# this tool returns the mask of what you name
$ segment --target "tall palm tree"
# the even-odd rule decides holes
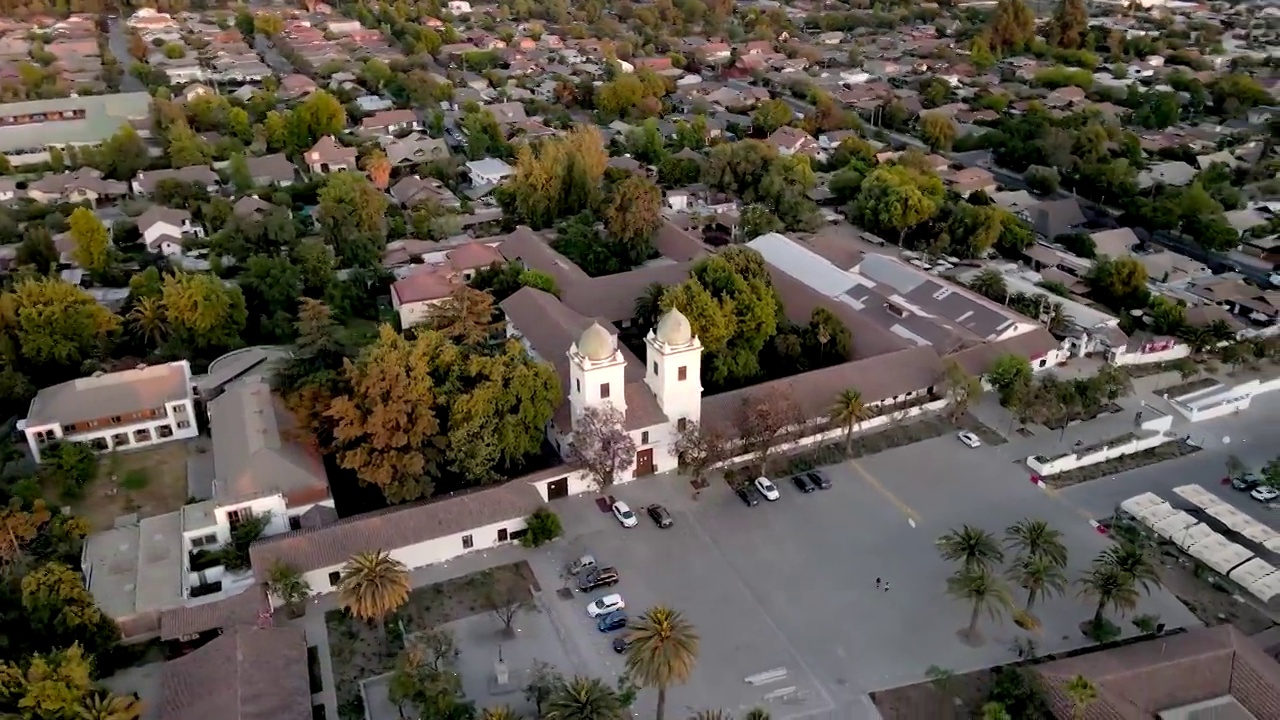
[[[164,340],[167,333],[166,314],[161,299],[157,297],[145,297],[140,299],[128,315],[128,319],[131,333],[139,340],[148,344],[153,347],[158,347]]]
[[[634,303],[633,314],[639,327],[646,331],[656,326],[661,314],[661,302],[667,290],[665,286],[660,283],[654,282],[647,286]]]
[[[504,705],[496,708],[492,708],[484,710],[480,720],[522,720],[522,716],[509,707]]]
[[[1027,600],[1024,609],[1029,615],[1036,601],[1052,595],[1062,595],[1067,589],[1067,579],[1060,565],[1043,555],[1019,557],[1009,570],[1008,576],[1011,581],[1027,590]]]
[[[404,564],[390,557],[389,553],[380,550],[374,552],[357,554],[348,560],[341,569],[338,586],[339,597],[342,604],[355,618],[375,624],[385,647],[386,643],[385,618],[408,601],[410,586],[408,572]]]
[[[663,606],[655,606],[633,620],[629,627],[632,643],[627,652],[626,666],[632,677],[640,686],[656,688],[658,692],[656,720],[664,720],[666,691],[671,684],[684,684],[689,678],[697,659],[700,639],[692,625],[679,612]]]
[[[1162,585],[1157,569],[1149,553],[1144,549],[1131,543],[1126,542],[1109,548],[1099,556],[1099,560],[1115,568],[1130,579],[1137,586],[1149,595],[1152,589]]]
[[[1064,692],[1073,704],[1072,714],[1075,720],[1080,720],[1084,717],[1084,713],[1088,706],[1098,699],[1098,690],[1091,681],[1082,675],[1077,675],[1064,686]]]
[[[982,641],[978,624],[982,615],[986,614],[993,620],[998,620],[1007,612],[1013,608],[1013,599],[1007,586],[989,567],[979,566],[969,566],[959,570],[947,580],[947,592],[953,597],[970,603],[972,607],[969,625],[961,631],[966,640],[973,644],[978,644]]]
[[[1136,607],[1140,595],[1133,578],[1115,566],[1104,562],[1097,562],[1089,572],[1077,581],[1080,586],[1079,596],[1096,601],[1096,610],[1092,621],[1095,627],[1103,623],[1105,610],[1110,607],[1123,615]]]
[[[859,391],[851,388],[840,393],[831,409],[831,420],[844,429],[846,450],[846,455],[852,454],[853,430],[858,424],[870,418],[871,412],[864,402]]]
[[[1037,519],[1023,519],[1005,530],[1006,544],[1024,558],[1045,558],[1058,567],[1065,567],[1067,563],[1067,550],[1062,541],[1062,533],[1043,520]]]
[[[987,298],[1001,302],[1006,302],[1009,293],[1006,282],[1000,273],[992,269],[984,269],[968,283],[970,288]]]
[[[96,694],[85,698],[76,711],[78,720],[138,720],[141,714],[142,706],[135,697],[106,694]]]
[[[961,562],[964,569],[989,569],[1004,560],[1004,552],[993,534],[980,528],[965,524],[958,530],[954,529],[940,537],[935,543],[944,559],[950,561]]]
[[[576,676],[558,687],[549,700],[542,720],[621,720],[625,716],[629,716],[615,690],[607,686],[598,678]]]

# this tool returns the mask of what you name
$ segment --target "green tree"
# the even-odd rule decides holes
[[[970,44],[970,61],[977,70],[984,72],[995,66],[996,59],[990,47],[990,37],[986,34],[979,34]]]
[[[201,353],[235,348],[243,344],[242,334],[248,319],[245,298],[239,286],[228,285],[212,274],[196,274],[178,273],[165,276],[161,295],[170,341],[178,349]]]
[[[544,720],[621,720],[631,715],[624,706],[617,692],[597,678],[577,676],[558,685],[547,702]]]
[[[994,535],[980,528],[965,524],[958,530],[953,529],[939,538],[935,544],[944,560],[955,562],[960,562],[964,570],[989,570],[1004,560],[1004,551]]]
[[[62,647],[77,645],[92,655],[108,650],[120,640],[119,632],[114,623],[99,610],[92,595],[85,589],[83,576],[61,562],[48,562],[23,576],[21,583],[21,603],[28,629],[44,640],[47,646]]]
[[[921,136],[933,151],[937,152],[949,150],[957,137],[958,131],[954,122],[947,115],[937,112],[922,113],[919,123]]]
[[[376,263],[386,236],[387,196],[376,189],[364,175],[351,171],[341,171],[327,176],[318,196],[317,218],[324,236],[332,245],[345,266],[367,266]],[[370,238],[375,239],[372,246],[367,245]]]
[[[1140,546],[1127,542],[1123,542],[1107,549],[1099,558],[1100,562],[1116,569],[1147,594],[1154,588],[1159,588],[1162,584],[1159,574],[1149,552]]]
[[[1104,613],[1108,607],[1122,614],[1126,613],[1136,608],[1139,597],[1139,593],[1134,578],[1112,564],[1098,561],[1087,574],[1076,582],[1080,587],[1079,593],[1081,597],[1093,600],[1096,604],[1096,610],[1092,622],[1095,631],[1103,626],[1105,620]]]
[[[949,407],[949,412],[952,422],[958,422],[968,410],[973,400],[981,395],[982,389],[981,380],[967,373],[959,363],[953,360],[948,362],[944,370],[943,381],[947,389],[950,402]]]
[[[664,720],[666,693],[669,686],[688,682],[697,659],[700,639],[694,628],[679,612],[663,606],[655,606],[634,619],[629,626],[630,646],[627,651],[626,666],[631,677],[642,686],[654,688],[658,691],[656,720]]]
[[[294,617],[301,616],[301,603],[311,595],[311,588],[309,584],[297,569],[281,561],[276,561],[269,570],[267,585],[268,591],[283,603]]]
[[[967,642],[976,645],[983,641],[979,626],[980,617],[984,614],[997,621],[1014,607],[1013,599],[1006,584],[997,576],[989,566],[979,565],[966,565],[960,569],[947,580],[947,593],[955,598],[969,603],[972,607],[969,625],[960,632]]]
[[[794,117],[794,111],[782,99],[774,98],[759,105],[752,115],[752,125],[757,132],[765,135],[769,135],[779,128],[790,123]]]
[[[191,166],[208,164],[212,156],[212,150],[206,141],[199,137],[183,119],[169,125],[165,132],[166,152],[173,168],[181,168]]]
[[[644,262],[653,251],[651,238],[662,222],[661,209],[661,191],[650,179],[636,175],[631,175],[615,186],[604,210],[603,217],[606,231],[620,251],[624,252],[632,265]]]
[[[126,123],[100,147],[96,157],[96,167],[111,179],[128,180],[148,166],[150,156],[146,145],[132,125]]]
[[[1062,567],[1043,555],[1024,555],[1018,557],[1009,569],[1008,576],[1010,580],[1027,591],[1027,599],[1024,610],[1029,616],[1036,601],[1052,595],[1061,595],[1066,592],[1067,580]]]
[[[252,189],[255,184],[247,163],[244,153],[236,153],[230,159],[227,172],[230,180],[237,191],[241,193],[245,193]]]
[[[648,285],[635,302],[633,310],[633,316],[638,327],[646,332],[657,325],[662,311],[661,307],[667,288],[660,283],[655,282]]]
[[[388,552],[380,550],[354,555],[341,568],[337,590],[341,604],[352,616],[375,626],[386,645],[385,622],[387,616],[404,605],[408,601],[410,582],[407,568],[399,561],[392,558]]]
[[[1082,720],[1085,716],[1085,712],[1089,705],[1097,701],[1099,694],[1093,683],[1082,675],[1076,675],[1064,686],[1064,691],[1072,704],[1072,714],[1073,720]]]
[[[40,274],[49,275],[56,269],[61,257],[52,239],[51,233],[42,225],[28,225],[23,234],[23,239],[16,252],[16,262],[19,267],[32,267]]]
[[[1030,558],[1044,558],[1057,567],[1065,567],[1067,562],[1067,551],[1060,531],[1049,525],[1046,521],[1037,519],[1024,519],[1012,525],[1005,531],[1006,545],[1021,557]]]
[[[79,370],[84,362],[99,355],[120,325],[120,318],[100,305],[80,288],[55,278],[31,278],[18,281],[11,290],[0,295],[0,330],[21,358],[35,368],[62,368]]]
[[[1035,15],[1022,0],[999,0],[995,11],[990,18],[988,31],[992,49],[1001,52],[1010,50],[1018,52],[1026,48],[1036,36],[1035,27]]]
[[[1058,8],[1050,23],[1048,38],[1050,44],[1066,50],[1077,50],[1083,46],[1088,32],[1089,15],[1084,0],[1061,0]]]
[[[337,135],[344,131],[347,125],[347,115],[340,101],[324,89],[312,93],[288,115],[288,122],[290,141],[293,148],[299,150],[310,148],[321,138],[328,135]]]
[[[831,409],[830,417],[833,423],[844,429],[845,438],[845,456],[851,456],[854,436],[853,431],[858,425],[871,417],[872,413],[863,400],[860,392],[854,389],[846,389],[840,393]]]
[[[299,269],[286,257],[275,255],[254,255],[248,259],[242,272],[238,279],[248,316],[253,318],[257,326],[252,336],[274,342],[281,342],[293,339],[295,319],[294,313],[303,290],[302,279]]]
[[[83,705],[93,689],[91,659],[79,645],[73,645],[65,649],[34,655],[22,663],[8,662],[0,663],[0,710],[10,717],[37,720],[60,718],[75,718],[79,707]]]
[[[932,191],[936,178],[926,179],[919,172],[902,165],[886,165],[876,169],[864,180],[853,206],[853,214],[875,232],[889,234],[900,243],[908,231],[933,217],[939,211],[939,204]]]
[[[996,358],[987,374],[987,379],[1000,395],[1001,403],[1007,407],[1011,406],[1020,393],[1030,386],[1033,373],[1029,362],[1025,357],[1009,354],[1005,354]]]
[[[73,257],[78,265],[93,274],[100,274],[106,271],[111,263],[111,244],[108,230],[92,211],[83,207],[78,207],[72,213],[69,219],[69,231],[74,242]]]
[[[1149,295],[1147,288],[1148,277],[1145,266],[1136,258],[1126,256],[1118,258],[1105,257],[1095,263],[1087,278],[1091,290],[1100,302],[1116,310],[1125,311],[1146,306]]]
[[[426,320],[426,325],[457,344],[468,346],[481,346],[494,341],[496,335],[502,328],[502,324],[495,321],[496,310],[492,296],[485,292],[463,285],[456,289],[450,297],[432,307]]]

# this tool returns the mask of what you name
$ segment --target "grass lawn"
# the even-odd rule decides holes
[[[96,475],[86,485],[81,498],[71,503],[72,513],[88,520],[94,532],[113,528],[117,517],[135,512],[141,517],[150,517],[177,510],[185,504],[188,496],[187,475],[187,458],[192,444],[186,441],[174,441],[149,448],[101,454]],[[56,488],[45,488],[49,503],[61,505]]]
[[[433,629],[457,620],[488,612],[483,600],[484,585],[481,572],[468,575],[412,590],[406,604],[387,619],[388,648],[381,647],[376,628],[353,618],[340,609],[327,612],[325,618],[329,639],[339,717],[343,720],[363,720],[364,713],[359,684],[361,680],[392,671],[397,653],[404,647],[400,627],[402,622],[405,635]],[[532,570],[524,561],[490,569],[500,584],[511,577],[513,586],[531,588],[526,600],[532,599],[532,589],[538,588]]]

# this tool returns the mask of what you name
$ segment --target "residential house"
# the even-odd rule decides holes
[[[1134,231],[1130,228],[1124,227],[1090,233],[1089,236],[1093,242],[1098,256],[1106,256],[1113,258],[1128,257],[1140,242]]]
[[[54,442],[82,442],[99,451],[152,445],[173,440],[195,437],[197,432],[190,367],[186,360],[70,380],[41,389],[32,401],[25,419],[18,422],[18,429],[24,434],[33,458],[39,463],[42,449]]]
[[[424,178],[413,175],[402,178],[390,188],[390,195],[402,206],[408,208],[427,202],[434,203],[444,208],[456,209],[461,206],[460,200],[442,183],[435,178],[430,177]]]
[[[310,720],[312,714],[306,638],[302,628],[261,626],[261,621],[255,618],[248,624],[232,626],[208,643],[160,666],[159,677],[159,699],[154,710],[156,720]]]
[[[500,126],[509,125],[527,120],[527,116],[523,104],[518,102],[509,102],[482,106],[483,109],[491,115]]]
[[[176,209],[157,205],[150,208],[137,218],[136,223],[144,243],[148,251],[169,256],[180,255],[183,250],[183,241],[186,236],[204,237],[204,228],[192,222],[191,213],[183,209]]]
[[[283,152],[264,156],[246,158],[246,166],[255,186],[287,186],[292,185],[296,177],[296,167]]]
[[[1182,161],[1169,161],[1151,165],[1150,167],[1140,173],[1137,178],[1137,186],[1141,189],[1146,189],[1158,184],[1174,187],[1182,187],[1190,184],[1198,172],[1196,168]]]
[[[492,158],[487,158],[477,161],[469,161],[465,165],[473,186],[478,187],[488,187],[500,184],[507,178],[514,174],[514,168],[504,161]]]
[[[304,161],[310,171],[315,174],[324,174],[346,170],[357,170],[357,149],[341,146],[331,134],[319,139],[316,144],[304,154]]]
[[[114,200],[127,196],[130,187],[125,182],[105,179],[100,171],[86,166],[74,171],[47,175],[28,184],[27,194],[31,199],[44,204],[57,203],[79,203],[86,202],[95,207],[100,203]]]
[[[700,62],[715,64],[726,62],[730,59],[731,53],[731,49],[728,44],[721,42],[708,42],[698,47],[694,52],[695,55]]]
[[[259,219],[279,207],[252,195],[245,195],[238,199],[233,206],[232,210],[234,217],[245,219]]]
[[[394,103],[388,99],[374,95],[364,95],[355,99],[355,103],[361,112],[366,113],[375,113],[390,110],[394,108]]]
[[[434,265],[413,266],[404,277],[392,283],[391,288],[392,305],[399,317],[402,328],[408,328],[423,322],[428,318],[434,306],[449,299],[462,284],[461,280],[447,269]]]
[[[362,119],[359,128],[361,134],[370,135],[395,134],[422,129],[421,123],[414,111],[405,109],[378,112]]]
[[[826,158],[826,152],[821,148],[816,139],[803,130],[789,126],[783,126],[774,131],[764,142],[775,147],[780,155],[786,156],[801,154],[820,159]]]
[[[948,174],[944,178],[948,188],[965,198],[975,192],[981,191],[989,195],[998,189],[998,184],[991,172],[982,168],[976,167],[968,167]]]
[[[408,136],[401,138],[385,136],[379,138],[379,142],[390,163],[394,166],[423,163],[447,159],[450,155],[447,143],[444,139],[433,138],[423,133],[414,133]]]
[[[135,194],[144,195],[149,195],[153,193],[160,182],[171,181],[194,184],[211,193],[217,192],[221,184],[221,179],[215,170],[208,166],[188,166],[190,167],[139,172],[132,181],[132,188]]]
[[[299,74],[292,74],[280,79],[278,94],[284,100],[293,100],[302,98],[315,92],[318,88],[315,82],[308,76]]]

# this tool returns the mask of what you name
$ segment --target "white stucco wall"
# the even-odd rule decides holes
[[[60,441],[90,443],[99,438],[107,443],[107,451],[147,447],[171,441],[196,437],[200,433],[192,410],[193,400],[189,399],[166,403],[167,417],[157,418],[126,424],[116,425],[64,436],[61,423],[27,426],[22,429],[35,462],[41,462],[40,450],[49,442]],[[114,436],[128,433],[129,443],[117,446],[113,440]],[[139,441],[134,433],[140,430],[148,430],[151,440]],[[169,437],[160,437],[160,427],[166,427],[172,432]],[[42,432],[47,438],[51,432],[52,438],[41,444],[38,439]],[[187,426],[178,427],[181,422]]]
[[[1096,464],[1152,448],[1174,440],[1174,435],[1161,433],[1151,437],[1136,439],[1122,444],[1106,447],[1084,455],[1070,454],[1042,461],[1035,456],[1028,457],[1026,461],[1028,467],[1040,476],[1050,476],[1089,465]]]
[[[1167,350],[1149,353],[1119,353],[1112,359],[1112,363],[1119,366],[1127,366],[1167,362],[1187,357],[1192,353],[1189,345],[1178,343]]]
[[[1258,395],[1280,389],[1280,376],[1267,380],[1254,380],[1229,388],[1221,388],[1207,392],[1193,393],[1178,399],[1165,398],[1173,408],[1193,422],[1197,422],[1246,410],[1250,407],[1253,399]]]

